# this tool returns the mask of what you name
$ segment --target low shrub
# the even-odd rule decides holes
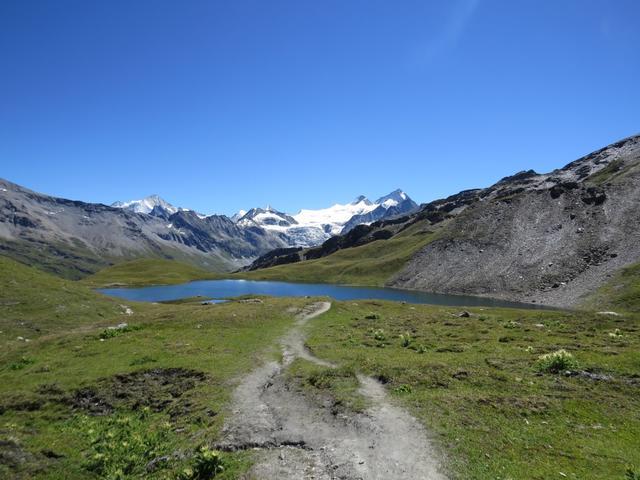
[[[609,337],[617,339],[622,337],[624,336],[621,331],[620,329],[616,328],[613,332],[609,332]]]
[[[410,385],[404,384],[397,387],[392,390],[396,394],[408,394],[412,393],[412,389]]]
[[[224,470],[223,460],[219,452],[213,450],[206,446],[202,446],[197,451],[193,461],[193,466],[185,468],[178,477],[178,480],[208,480],[214,478],[218,473],[222,473]]]
[[[537,364],[537,369],[542,372],[549,373],[557,373],[569,370],[574,370],[578,368],[578,363],[572,354],[563,349],[551,353],[545,354],[539,357]]]
[[[386,340],[386,336],[384,330],[380,329],[379,329],[374,332],[374,339],[380,341],[384,341]]]
[[[129,332],[140,330],[142,327],[137,325],[135,326],[131,326],[124,324],[124,326],[112,327],[105,329],[99,334],[99,339],[104,340],[116,337]]]

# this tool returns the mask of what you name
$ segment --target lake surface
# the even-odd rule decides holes
[[[98,289],[100,293],[133,301],[158,302],[196,296],[202,296],[217,299],[223,299],[243,295],[265,295],[281,297],[328,296],[338,300],[350,300],[373,299],[397,301],[404,301],[408,303],[454,306],[513,307],[517,308],[542,309],[540,305],[525,304],[471,296],[435,294],[406,290],[387,288],[343,286],[330,284],[311,284],[268,281],[259,281],[229,279],[225,280],[212,280],[196,281],[183,284],[134,288],[118,288]]]

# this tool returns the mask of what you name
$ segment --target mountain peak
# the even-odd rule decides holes
[[[119,208],[139,213],[149,214],[157,207],[166,211],[171,214],[176,213],[179,209],[172,205],[157,194],[152,194],[140,200],[135,200],[124,202],[120,201],[114,202],[111,206],[115,208]]]
[[[375,203],[384,205],[393,203],[396,205],[405,201],[411,200],[409,197],[402,189],[398,188],[390,193],[377,199]]]
[[[371,203],[369,199],[365,196],[364,195],[360,195],[354,199],[351,203],[351,205],[356,205],[364,201],[365,205],[371,205]]]

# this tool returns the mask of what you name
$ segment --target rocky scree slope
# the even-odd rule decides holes
[[[531,170],[506,178],[489,188],[467,192],[464,204],[449,211],[456,216],[443,227],[437,238],[417,252],[402,271],[387,283],[392,286],[440,292],[481,295],[560,306],[576,306],[621,268],[637,262],[640,258],[640,136],[634,136],[601,149],[548,174],[537,174]],[[429,204],[422,211],[440,211],[442,206]]]
[[[138,213],[125,209],[53,197],[37,193],[0,178],[0,253],[60,275],[71,278],[80,278],[118,260],[144,257],[167,258],[189,262],[211,270],[225,271],[237,269],[251,259],[276,248],[286,246],[287,242],[276,232],[269,232],[257,226],[242,229],[227,217],[215,215],[203,217],[189,210],[178,210],[171,214],[167,211],[161,216]]]

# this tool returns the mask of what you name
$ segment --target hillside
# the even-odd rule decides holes
[[[136,286],[177,284],[197,280],[217,278],[218,275],[192,265],[170,260],[160,259],[139,259],[116,264],[101,270],[83,279],[82,283],[94,287],[119,286]]]
[[[96,294],[91,289],[76,282],[59,278],[0,255],[0,328],[4,338],[14,340],[17,336],[32,339],[45,335],[75,328],[81,328],[93,322],[121,318],[125,312],[117,300]]]
[[[623,269],[615,275],[597,290],[594,294],[587,298],[584,304],[586,308],[611,311],[640,313],[640,263],[638,263]]]
[[[0,178],[0,253],[64,277],[76,279],[95,272],[111,264],[138,258],[156,258],[176,260],[196,265],[209,271],[231,271],[244,265],[251,259],[288,243],[276,233],[269,232],[257,226],[242,229],[230,219],[222,215],[200,216],[193,211],[181,210],[167,216],[156,216],[108,206],[53,197],[32,191]]]
[[[277,251],[257,259],[249,268],[257,272],[246,274],[252,278],[262,278],[322,281],[339,281],[343,283],[378,284],[443,293],[483,295],[512,300],[562,306],[578,305],[621,269],[640,261],[640,136],[634,136],[608,146],[547,174],[525,171],[501,180],[491,187],[466,191],[423,205],[418,213],[357,228],[345,235],[328,240],[320,248]],[[413,248],[406,249],[407,241],[400,241],[411,229],[433,232],[425,242],[409,242]],[[395,260],[379,270],[373,257],[382,255]]]
[[[444,227],[439,238],[416,253],[403,269],[387,283],[393,286],[449,293],[476,294],[562,306],[577,305],[619,270],[640,261],[640,137],[632,137],[595,152],[549,174],[530,173],[505,179],[492,187],[478,192],[475,201]]]
[[[422,221],[386,240],[372,241],[348,248],[337,248],[333,254],[295,263],[271,266],[271,268],[256,268],[255,263],[252,270],[237,273],[233,276],[257,280],[283,280],[313,283],[332,283],[383,286],[390,276],[403,267],[415,252],[435,237],[435,233]],[[339,239],[353,237],[359,230],[353,230],[348,234],[334,239]],[[311,250],[319,252],[324,248],[328,248],[329,239],[324,246]],[[263,257],[262,261],[267,262],[268,258]],[[300,253],[296,252],[289,255],[297,255]],[[282,259],[276,257],[276,261]]]

